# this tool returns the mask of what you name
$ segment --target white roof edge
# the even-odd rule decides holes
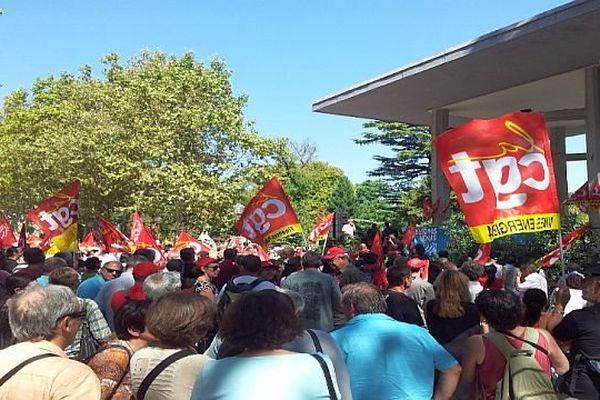
[[[493,31],[474,39],[442,51],[429,57],[404,66],[366,81],[357,84],[327,96],[315,100],[312,105],[312,111],[319,111],[323,108],[355,96],[386,85],[393,82],[427,70],[445,63],[459,59],[477,51],[488,48],[494,45],[512,40],[541,28],[582,15],[600,8],[600,0],[576,0],[571,2]]]

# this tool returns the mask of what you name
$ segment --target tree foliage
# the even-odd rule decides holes
[[[222,61],[198,62],[190,52],[178,58],[159,53],[143,52],[124,64],[114,53],[104,58],[102,76],[94,77],[90,67],[84,66],[78,75],[66,73],[37,80],[29,91],[17,90],[5,99],[0,116],[0,210],[18,219],[31,207],[75,178],[81,179],[80,219],[84,225],[94,225],[96,216],[104,216],[124,224],[133,210],[141,210],[149,220],[160,216],[162,228],[223,231],[230,228],[235,220],[234,207],[250,183],[266,179],[270,162],[282,145],[278,140],[259,137],[243,114],[247,98],[234,95],[229,80],[231,75]]]
[[[411,125],[399,122],[370,121],[363,125],[364,131],[361,138],[354,141],[358,144],[363,145],[377,143],[388,147],[395,154],[391,157],[380,155],[373,156],[380,164],[377,168],[369,172],[369,176],[382,177],[395,183],[402,190],[408,190],[423,177],[431,172],[430,160],[431,142],[431,135],[428,127]]]

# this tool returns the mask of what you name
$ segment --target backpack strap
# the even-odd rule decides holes
[[[536,343],[538,339],[540,334],[537,330],[533,328],[527,327],[525,331],[524,337],[520,337],[513,334],[507,331],[498,331],[505,335],[521,341],[540,351],[547,356],[549,356],[549,351],[537,343]]]
[[[328,367],[325,361],[320,354],[309,354],[317,360],[320,365],[326,381],[329,394],[331,400],[338,400],[335,390],[330,372]]]
[[[250,287],[253,289],[261,283],[266,281],[265,280],[260,278],[256,278],[255,280],[250,283]]]
[[[191,351],[187,350],[181,350],[174,353],[162,361],[148,373],[141,383],[138,389],[136,397],[137,400],[143,400],[147,391],[152,383],[158,376],[161,373],[169,366],[179,360],[186,357],[197,354]]]
[[[58,356],[57,354],[51,353],[43,353],[27,359],[22,362],[16,366],[3,376],[0,380],[0,387],[5,383],[13,376],[23,368],[29,364],[35,361],[45,358]]]
[[[505,335],[499,332],[490,332],[484,336],[491,341],[500,351],[508,363],[508,361],[512,354],[517,351],[508,341],[505,336]]]
[[[323,353],[323,349],[318,338],[318,337],[315,332],[311,329],[306,329],[307,332],[311,338],[316,351],[316,352],[321,353]]]

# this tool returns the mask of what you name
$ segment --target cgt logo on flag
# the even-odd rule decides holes
[[[261,245],[272,242],[296,233],[302,232],[302,228],[294,211],[277,178],[273,177],[250,201],[244,210],[241,217],[235,225],[241,235]]]
[[[497,238],[511,234],[556,229],[560,226],[559,209],[548,138],[543,116],[539,113],[512,113],[492,120],[473,120],[457,128],[450,130],[435,138],[434,142],[444,174],[454,191],[475,240],[479,243],[488,243]]]
[[[321,240],[326,240],[328,237],[331,225],[333,224],[334,213],[329,213],[319,220],[313,227],[309,233],[308,240],[313,243],[317,242]]]

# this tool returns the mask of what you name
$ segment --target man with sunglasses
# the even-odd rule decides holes
[[[95,374],[87,365],[67,358],[63,349],[73,342],[85,313],[71,290],[66,287],[54,285],[43,286],[35,285],[16,295],[9,304],[9,315],[10,325],[18,343],[0,351],[0,400],[25,399],[47,400],[58,399],[70,400],[79,399],[100,400],[100,384]]]
[[[94,277],[84,280],[77,289],[77,296],[81,298],[95,299],[95,298],[105,282],[110,281],[121,276],[123,268],[123,265],[117,261],[109,261],[105,263]]]

